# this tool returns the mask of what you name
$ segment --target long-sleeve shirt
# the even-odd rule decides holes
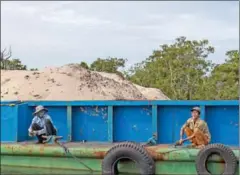
[[[44,114],[44,116],[42,117],[35,116],[32,120],[32,122],[28,130],[30,132],[32,132],[32,125],[35,123],[41,127],[42,128],[44,129],[42,129],[37,131],[37,135],[45,134],[46,132],[46,127],[45,122],[48,118],[52,123],[53,125],[53,122],[51,118],[48,114]]]
[[[185,127],[189,127],[194,133],[194,129],[198,129],[204,133],[204,135],[206,135],[209,139],[210,141],[211,139],[211,135],[209,131],[209,129],[207,123],[203,120],[199,119],[194,123],[193,119],[191,118],[189,118],[184,124],[181,129],[181,131],[185,129]]]

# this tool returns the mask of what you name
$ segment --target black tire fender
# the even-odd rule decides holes
[[[225,167],[224,171],[222,175],[235,175],[237,167],[237,159],[232,150],[228,147],[222,144],[211,144],[206,146],[201,150],[200,150],[197,156],[196,163],[195,161],[196,169],[198,175],[211,175],[211,173],[207,171],[206,163],[210,155],[211,156],[213,154],[218,154],[224,159],[225,163]]]
[[[144,147],[139,144],[138,144],[131,142],[124,142],[116,145],[111,148],[106,154],[102,162],[102,174],[105,175],[115,175],[118,173],[117,168],[117,164],[119,160],[125,159],[129,159],[135,162],[140,171],[139,170],[140,175],[154,175],[155,173],[155,163],[153,159],[149,154]]]

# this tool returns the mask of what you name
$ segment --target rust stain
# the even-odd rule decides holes
[[[13,148],[9,145],[6,145],[5,148],[7,149],[11,149]]]
[[[62,153],[61,153],[57,151],[53,151],[53,154],[58,157],[62,156]]]
[[[44,154],[44,146],[40,146],[40,151],[39,149],[40,154]]]
[[[106,153],[105,151],[96,151],[95,153],[94,151],[94,156],[95,154],[96,158],[102,158],[100,159],[104,158],[104,157]]]
[[[154,160],[163,160],[167,159],[165,158],[165,154],[163,153],[157,153],[156,151],[149,149],[147,149],[147,151],[151,156]]]
[[[167,148],[167,145],[159,145],[157,146],[151,146],[145,147],[148,153],[152,156],[154,160],[166,160],[168,156],[168,153],[159,153],[155,151],[158,150],[160,148]]]
[[[160,144],[162,145],[152,146],[146,146],[147,149],[156,150],[157,150],[161,148],[167,148],[170,146],[166,144]],[[155,132],[154,134],[156,134]]]
[[[29,146],[28,142],[25,142],[21,143],[21,146],[28,147]]]
[[[224,159],[220,159],[220,163],[224,165],[225,167],[225,163]]]
[[[28,152],[30,154],[32,154],[32,149],[29,149]]]
[[[44,144],[43,147],[56,147],[58,145],[54,143],[55,144]]]

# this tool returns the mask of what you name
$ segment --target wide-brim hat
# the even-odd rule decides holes
[[[42,111],[46,111],[47,113],[48,109],[46,108],[45,108],[41,105],[40,105],[35,108],[35,112],[32,114],[35,115],[40,112]]]
[[[199,107],[194,107],[190,110],[192,111],[196,111],[200,113],[201,111]]]

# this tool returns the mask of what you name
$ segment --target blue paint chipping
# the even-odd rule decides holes
[[[206,110],[206,114],[207,118],[206,119],[209,126],[209,129],[211,133],[212,137],[212,142],[214,143],[218,142],[223,143],[225,143],[229,145],[237,146],[239,142],[238,137],[239,139],[239,115],[238,106],[230,106],[222,107],[217,106],[213,107],[207,107]]]
[[[119,101],[109,100],[103,101],[94,100],[90,101],[67,101],[69,102],[63,101],[30,101],[28,102],[29,106],[43,105],[50,106],[65,106],[69,105],[74,106],[141,106],[158,105],[162,105],[167,106],[165,105],[172,106],[197,106],[201,105],[214,106],[226,106],[239,105],[239,101],[235,100],[226,100],[216,101],[218,100],[210,101],[189,101],[181,100],[183,101],[168,100],[164,100],[158,101],[160,100],[152,101],[143,101],[145,100],[137,101],[128,101],[130,100],[123,101]]]
[[[73,120],[72,118],[73,124],[73,138],[72,136],[73,141],[108,141],[108,122],[107,124],[108,116],[108,109],[107,107],[89,106],[91,107],[82,106],[80,107],[73,107],[72,110]]]
[[[238,146],[239,140],[239,102],[236,100],[226,100],[224,101],[69,101],[33,101],[27,102],[5,101],[1,102],[1,142],[11,142],[32,140],[28,136],[28,128],[33,117],[32,114],[36,105],[42,105],[48,108],[50,114],[58,131],[58,135],[63,136],[63,141],[77,141],[98,142],[112,142],[127,141],[146,142],[155,133],[157,133],[158,143],[163,144],[170,144],[179,139],[180,128],[191,115],[191,108],[198,105],[201,109],[201,118],[207,120],[212,137],[212,143],[222,143],[227,145]],[[14,107],[9,105],[15,103]]]
[[[146,142],[152,135],[152,111],[151,106],[139,106],[141,107],[133,106],[125,106],[121,107],[117,106],[119,107],[114,107],[114,126],[113,124],[114,140],[115,142],[131,140],[130,141],[142,142]]]

